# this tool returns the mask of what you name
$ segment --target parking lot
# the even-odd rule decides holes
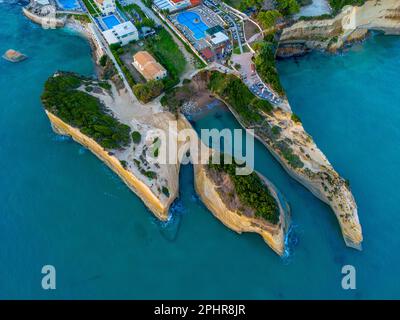
[[[253,64],[252,59],[253,53],[249,52],[238,55],[232,55],[232,61],[235,66],[241,65],[237,68],[240,73],[242,79],[252,92],[254,94],[260,98],[267,100],[271,103],[275,105],[279,105],[282,103],[282,99],[277,96],[260,78],[255,70],[255,67],[252,67]]]

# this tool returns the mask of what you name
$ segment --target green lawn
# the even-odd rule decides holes
[[[83,0],[84,3],[90,14],[95,17],[99,15],[100,14],[99,10],[96,5],[93,1],[94,0]]]
[[[234,8],[239,9],[240,5],[242,1],[243,0],[224,0],[222,1]]]
[[[160,63],[166,68],[169,74],[173,78],[179,78],[184,71],[186,67],[186,60],[183,54],[180,49],[171,36],[168,31],[164,29],[160,29],[156,36],[148,39],[146,45],[146,49],[152,53],[158,61]]]

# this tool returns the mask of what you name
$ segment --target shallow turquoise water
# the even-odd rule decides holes
[[[78,36],[61,30],[53,31],[43,30],[25,19],[20,13],[20,6],[4,4],[0,5],[4,22],[0,34],[0,53],[11,47],[28,55],[29,59],[19,64],[13,64],[0,60],[0,226],[0,298],[296,298],[400,298],[400,284],[396,266],[400,263],[398,230],[400,226],[397,194],[399,144],[400,92],[398,77],[400,70],[400,38],[377,36],[342,56],[312,55],[300,60],[281,62],[279,68],[293,108],[302,118],[305,126],[339,172],[350,180],[359,208],[359,214],[364,230],[364,251],[358,252],[345,247],[336,220],[329,208],[288,176],[260,144],[256,143],[256,169],[262,172],[284,193],[292,208],[294,230],[292,254],[285,260],[280,259],[264,243],[259,236],[251,234],[238,235],[226,228],[209,213],[194,194],[191,167],[183,167],[181,178],[181,197],[174,209],[174,221],[167,226],[158,223],[137,197],[131,193],[117,177],[91,154],[74,142],[59,137],[53,133],[42,109],[39,99],[45,79],[58,69],[75,71],[88,75],[93,73],[89,44]],[[230,114],[223,110],[215,110],[196,122],[196,127],[234,128],[239,126]],[[341,290],[341,266],[352,263],[357,269],[357,291]],[[41,267],[47,264],[55,265],[57,272],[57,289],[52,291],[41,290]]]

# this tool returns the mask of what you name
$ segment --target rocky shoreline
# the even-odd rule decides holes
[[[278,192],[272,184],[265,177],[261,177],[278,204],[279,208],[279,222],[275,225],[268,223],[261,219],[247,216],[239,212],[230,210],[226,204],[227,199],[222,198],[218,192],[215,183],[211,178],[205,165],[195,165],[195,189],[200,198],[208,209],[212,212],[215,217],[221,221],[224,225],[240,234],[244,232],[251,232],[258,233],[268,245],[272,249],[279,255],[283,256],[285,252],[285,242],[286,236],[289,230],[290,222],[290,214],[284,209],[278,196]]]
[[[353,248],[358,249],[362,248],[361,244],[363,239],[361,225],[359,221],[357,206],[353,196],[346,182],[334,169],[327,159],[304,129],[301,123],[295,122],[292,118],[292,113],[284,111],[278,108],[268,114],[264,113],[264,125],[253,124],[250,126],[245,123],[242,118],[229,103],[224,98],[214,93],[213,94],[226,105],[242,127],[246,129],[253,129],[255,138],[259,140],[271,153],[282,166],[289,175],[307,188],[318,198],[329,205],[332,209],[339,223],[346,245]],[[277,146],[282,141],[289,142],[292,154],[297,157],[302,163],[302,167],[295,167],[287,160],[282,152]],[[195,86],[201,88],[207,88],[206,84],[199,84],[207,81],[207,76],[198,74]],[[279,137],[272,135],[267,135],[264,130],[266,126],[271,127],[279,128]],[[253,134],[249,130],[248,134]]]
[[[368,37],[370,31],[375,30],[390,34],[396,35],[400,34],[400,2],[393,0],[378,1],[376,0],[370,0],[360,7],[347,6],[336,16],[332,18],[299,21],[288,27],[283,30],[280,37],[279,47],[277,53],[277,58],[290,58],[305,54],[313,50],[320,50],[335,53],[341,50],[345,47],[354,43],[362,41]]]
[[[346,245],[360,250],[363,237],[356,204],[347,182],[335,170],[304,129],[300,121],[294,121],[292,113],[276,108],[273,112],[263,114],[263,120],[267,127],[276,129],[280,134],[273,138],[265,126],[251,125],[257,139],[262,142],[289,174],[332,208],[338,220]],[[380,30],[394,34],[400,31],[400,4],[394,0],[388,0],[383,3],[373,0],[360,7],[347,7],[333,19],[301,21],[282,31],[277,58],[285,58],[303,55],[315,49],[336,52],[351,43],[361,41],[367,37],[370,30]],[[219,220],[236,232],[258,232],[276,253],[281,255],[284,251],[284,240],[290,220],[280,211],[280,226],[266,226],[228,209],[226,199],[222,199],[216,190],[216,186],[207,174],[206,165],[195,165],[195,177],[196,191],[209,209]],[[167,203],[160,200],[160,193],[149,189],[145,192],[139,187],[141,178],[130,172],[139,182],[133,183],[120,172],[121,168],[109,164],[110,160],[103,155],[98,157],[106,162],[145,203],[156,216],[162,220],[168,219],[168,208],[178,194],[179,172],[180,163],[173,168],[173,173],[168,180],[172,185],[171,196]],[[154,120],[163,122],[166,118],[155,119],[161,114],[168,114],[181,120],[182,129],[189,129],[190,125],[181,113],[174,114],[165,111],[158,101],[150,103],[151,112],[139,120],[134,115],[131,120],[138,121],[142,127]],[[291,153],[303,165],[294,167],[285,154],[286,145],[289,144]],[[343,30],[343,21],[354,16],[359,20],[353,28]],[[244,129],[250,128],[222,97],[217,97],[226,104]],[[190,113],[199,107],[187,100],[182,109]],[[195,93],[205,101],[211,97],[200,92],[207,86],[200,84]],[[89,29],[84,25],[81,30],[89,41],[95,44]],[[276,199],[276,192],[271,184],[263,178]],[[56,130],[63,132],[60,128],[53,124]],[[92,147],[92,152],[97,153],[96,148]]]
[[[49,111],[45,110],[54,131],[58,134],[70,136],[75,141],[88,149],[118,175],[122,180],[144,203],[157,218],[164,221],[169,220],[169,209],[174,200],[179,196],[179,175],[180,161],[175,165],[167,165],[170,169],[158,171],[156,179],[161,182],[167,180],[170,193],[168,197],[159,192],[151,185],[132,168],[129,158],[120,156],[124,153],[114,150],[106,150],[95,141],[83,133],[77,128],[71,126]],[[200,164],[195,164],[194,178],[196,191],[207,207],[224,225],[239,233],[248,232],[254,232],[260,234],[268,245],[279,255],[283,255],[285,251],[285,240],[289,227],[290,221],[289,214],[284,209],[275,187],[264,177],[260,176],[263,180],[279,206],[279,223],[275,225],[267,222],[262,219],[249,217],[237,210],[233,211],[229,210],[226,201],[216,191],[218,186],[213,182],[207,174],[206,165]],[[181,130],[192,130],[196,145],[201,144],[190,124],[183,116],[179,116],[178,135]],[[160,112],[151,118],[163,116],[163,123],[168,119],[164,117],[168,112]],[[209,149],[202,144],[201,152]],[[146,125],[154,126],[155,123],[147,123]],[[141,130],[141,135],[146,133]]]
[[[176,196],[171,194],[171,198],[167,201],[161,201],[158,195],[155,195],[151,189],[131,172],[122,166],[120,160],[102,147],[92,139],[83,134],[77,129],[72,127],[50,112],[46,110],[46,115],[47,115],[55,133],[68,136],[78,143],[85,147],[89,150],[110,168],[114,172],[115,172],[132,191],[140,197],[149,210],[161,220],[165,221],[168,219],[168,215],[169,208]]]

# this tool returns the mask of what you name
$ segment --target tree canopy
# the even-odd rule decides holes
[[[277,8],[281,14],[285,16],[290,15],[292,15],[298,13],[300,10],[300,6],[297,0],[276,0]]]
[[[92,138],[103,147],[109,149],[115,149],[124,147],[128,145],[130,141],[130,127],[121,123],[109,114],[105,112],[105,108],[98,99],[83,91],[77,90],[83,84],[83,78],[71,73],[62,73],[58,75],[50,77],[45,84],[44,91],[41,98],[45,108],[52,113],[68,124],[79,129],[84,134]],[[91,80],[85,79],[85,83]]]
[[[264,29],[268,29],[274,27],[278,18],[279,18],[282,16],[280,12],[276,10],[271,10],[267,11],[260,11],[258,15],[257,14],[257,19],[260,23]]]
[[[233,160],[231,164],[224,163],[224,155],[221,153],[219,164],[213,164],[210,159],[209,168],[211,169],[228,174],[232,181],[236,192],[241,202],[254,210],[255,216],[264,219],[273,224],[277,224],[279,221],[279,211],[277,203],[275,199],[271,194],[268,188],[260,178],[257,173],[253,172],[248,175],[237,175],[236,170],[237,164]]]

